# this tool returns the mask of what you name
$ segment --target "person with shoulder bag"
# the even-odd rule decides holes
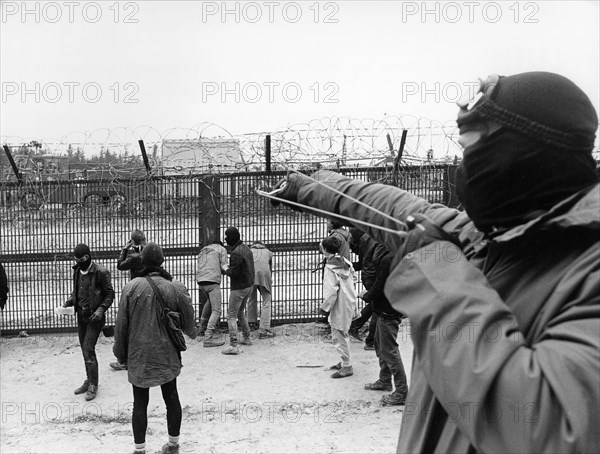
[[[128,363],[128,380],[132,384],[134,399],[132,420],[135,448],[134,454],[145,453],[145,440],[147,425],[147,408],[149,401],[149,388],[160,385],[167,412],[167,421],[169,440],[162,448],[162,453],[178,453],[182,411],[177,388],[177,379],[182,369],[181,352],[186,346],[178,345],[173,341],[169,319],[177,319],[179,323],[178,329],[192,338],[196,338],[195,317],[190,295],[186,287],[175,279],[162,267],[164,256],[162,247],[150,241],[141,253],[142,270],[139,277],[132,280],[124,287],[121,296],[115,331],[115,341],[113,352],[119,361]]]

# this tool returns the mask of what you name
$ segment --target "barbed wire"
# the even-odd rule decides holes
[[[52,138],[1,136],[2,144],[10,147],[14,153],[27,149],[32,142],[39,144],[39,151],[49,155],[88,158],[105,154],[115,156],[115,163],[105,162],[100,167],[117,176],[124,160],[134,160],[141,157],[138,141],[142,139],[154,167],[158,167],[167,174],[180,174],[215,173],[265,170],[266,161],[265,140],[267,135],[271,135],[271,163],[274,169],[284,169],[315,165],[346,165],[349,161],[356,165],[373,165],[384,164],[397,154],[402,130],[408,129],[408,136],[403,156],[406,160],[415,162],[448,161],[461,153],[456,141],[456,126],[451,122],[444,124],[427,119],[404,115],[395,117],[388,116],[383,119],[362,119],[329,117],[311,120],[305,123],[289,125],[270,132],[260,132],[234,135],[221,126],[211,123],[201,123],[189,128],[171,128],[162,132],[150,126],[103,128],[85,132],[71,132],[57,139]]]
[[[30,149],[33,142],[43,154],[66,157],[73,163],[87,158],[87,162],[75,167],[102,170],[100,177],[125,177],[124,170],[138,170],[139,177],[145,175],[195,175],[199,173],[228,173],[265,170],[267,161],[265,141],[268,134],[271,139],[271,170],[284,170],[318,166],[326,167],[391,165],[398,154],[403,130],[408,131],[400,165],[426,165],[452,162],[459,159],[463,152],[457,142],[458,130],[454,121],[441,122],[411,115],[385,116],[381,119],[370,118],[326,117],[290,125],[267,132],[233,134],[225,128],[213,123],[204,122],[189,128],[176,127],[161,131],[150,126],[103,128],[85,132],[71,132],[57,139],[50,138],[2,136],[0,140],[15,153]],[[144,142],[150,165],[150,174],[143,169],[139,144],[140,139]],[[114,156],[113,162],[104,158],[102,163],[88,160],[93,156],[100,157]],[[600,159],[600,155],[597,138],[594,154],[596,159]]]

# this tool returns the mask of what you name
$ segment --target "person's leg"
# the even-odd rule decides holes
[[[271,309],[272,297],[271,293],[263,286],[259,286],[259,290],[261,295],[262,301],[260,319],[260,327],[259,327],[261,331],[270,330],[271,324]]]
[[[395,319],[379,318],[378,327],[382,326],[382,333],[380,337],[382,345],[382,358],[389,368],[396,390],[400,391],[407,388],[407,380],[397,341],[400,321]]]
[[[230,341],[230,345],[233,347],[237,347],[238,342],[237,335],[238,331],[237,324],[237,319],[240,307],[247,293],[244,288],[240,290],[230,290],[228,313],[228,326]]]
[[[248,320],[245,313],[246,309],[247,302],[249,298],[250,294],[254,287],[253,286],[243,290],[245,294],[239,307],[237,316],[240,323],[241,328],[244,340],[250,340],[250,329],[249,325]]]
[[[77,318],[78,336],[80,344],[80,347],[84,361],[84,365],[86,374],[86,377],[82,385],[74,390],[74,393],[78,395],[84,393],[88,390],[90,381],[89,380],[87,363],[85,361],[85,354],[84,349],[85,341],[85,337],[87,329],[87,324],[83,322],[83,320],[80,314],[81,313],[77,313]]]
[[[206,331],[208,322],[211,312],[212,307],[211,303],[210,294],[209,290],[211,286],[201,285],[199,291],[200,289],[200,304],[201,308],[200,313],[200,319],[198,325],[201,334]]]
[[[78,312],[77,316],[78,336],[80,344],[80,347],[84,361],[84,365],[86,373],[86,378],[89,382],[88,369],[87,364],[85,361],[85,354],[84,349],[85,341],[85,337],[87,329],[87,324],[83,322],[82,316]]]
[[[143,450],[145,447],[145,439],[147,427],[147,408],[149,400],[149,388],[143,388],[132,385],[133,391],[133,400],[132,426],[134,438],[134,442],[136,445],[136,450]]]
[[[331,331],[332,333],[332,340],[335,348],[337,349],[341,356],[340,369],[330,376],[333,378],[341,378],[352,375],[353,371],[350,360],[350,345],[348,332],[343,332],[332,327]]]
[[[380,318],[378,325],[383,327],[381,340],[383,345],[382,347],[383,359],[388,366],[394,381],[395,389],[393,393],[382,397],[382,403],[386,405],[404,405],[408,391],[406,375],[398,347],[397,338],[400,321],[395,319],[390,319]]]
[[[98,364],[95,349],[99,336],[104,325],[104,318],[100,321],[87,323],[82,349],[87,372],[90,385],[98,386]]]
[[[378,380],[373,383],[368,383],[364,386],[367,390],[390,391],[392,390],[391,375],[389,368],[383,359],[384,351],[383,353],[384,344],[381,338],[385,330],[380,325],[381,318],[379,318],[375,328],[374,345],[375,351],[379,361],[380,371]]]
[[[387,348],[385,341],[385,337],[387,333],[385,327],[381,325],[380,320],[381,320],[378,316],[376,319],[376,325],[374,339],[374,345],[377,357],[378,357],[380,367],[379,380],[382,383],[391,387],[391,383],[392,375],[390,370],[385,360],[385,348]]]
[[[248,323],[257,323],[257,291],[260,286],[253,286],[251,290],[249,295],[247,304],[248,308]]]
[[[207,338],[214,334],[214,332],[219,322],[221,316],[222,310],[222,298],[220,286],[217,284],[213,285],[208,292],[209,298],[210,308],[210,315],[208,318],[208,326],[206,332]]]
[[[179,442],[179,438],[182,418],[182,410],[178,394],[176,378],[171,381],[171,382],[161,385],[161,390],[164,402],[165,402],[167,415],[167,423],[169,439],[169,444],[172,446],[177,446]]]
[[[350,360],[350,356],[348,334],[342,331],[332,328],[332,339],[334,346],[341,356],[341,367],[347,367],[351,366]]]

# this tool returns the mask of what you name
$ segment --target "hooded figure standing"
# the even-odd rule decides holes
[[[514,453],[548,452],[575,453],[600,451],[600,335],[600,188],[592,155],[599,116],[586,94],[569,79],[554,73],[532,72],[506,76],[491,76],[482,82],[476,98],[459,103],[458,123],[463,157],[456,185],[465,212],[433,203],[399,188],[355,180],[322,170],[309,177],[294,173],[277,197],[369,223],[367,233],[395,254],[384,292],[394,309],[410,318],[414,355],[411,380],[399,438],[398,452],[443,453],[509,452]]]
[[[64,303],[63,307],[74,306],[77,319],[78,335],[86,370],[86,379],[82,385],[73,392],[78,395],[85,393],[85,399],[89,401],[95,398],[98,391],[98,364],[95,349],[96,344],[105,321],[105,313],[113,302],[115,293],[112,286],[110,272],[104,267],[94,262],[89,247],[85,244],[79,244],[74,248],[73,289],[70,298]]]
[[[115,343],[112,350],[119,362],[128,364],[128,380],[132,384],[134,397],[132,421],[135,447],[135,453],[145,453],[145,441],[147,425],[147,408],[149,401],[149,388],[160,385],[167,412],[167,424],[169,440],[162,448],[162,453],[178,453],[182,411],[177,388],[177,380],[182,368],[181,354],[173,344],[162,321],[157,298],[151,285],[145,277],[151,278],[156,285],[169,309],[180,313],[181,329],[192,338],[196,337],[194,310],[187,288],[171,276],[162,266],[164,259],[162,247],[150,241],[141,253],[141,276],[127,283],[122,291],[115,330]]]
[[[333,378],[341,378],[353,375],[353,370],[350,359],[350,345],[348,333],[352,320],[358,316],[357,297],[355,286],[357,279],[356,274],[350,262],[339,254],[343,243],[335,236],[330,236],[321,241],[321,251],[325,258],[325,263],[323,281],[323,301],[320,311],[328,314],[328,321],[331,327],[331,333],[334,346],[341,353],[341,361],[330,368],[337,371],[330,376]]]

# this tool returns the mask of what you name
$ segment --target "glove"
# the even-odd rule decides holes
[[[270,194],[282,199],[288,200],[293,202],[297,202],[298,193],[301,187],[314,181],[309,177],[303,174],[296,172],[290,174],[281,180],[275,185],[274,189]],[[270,202],[273,206],[279,206],[280,202],[276,200],[271,199]],[[293,210],[300,211],[298,207],[294,206],[290,206]]]
[[[91,322],[90,323],[102,320],[102,319],[104,315],[104,309],[102,308],[98,308],[91,316],[89,320]]]
[[[457,237],[448,233],[434,223],[426,217],[420,214],[407,216],[406,222],[409,229],[408,233],[399,250],[390,268],[391,270],[407,255],[417,250],[439,241],[444,241],[449,242],[462,249],[461,245]],[[440,253],[444,252],[440,250]]]

